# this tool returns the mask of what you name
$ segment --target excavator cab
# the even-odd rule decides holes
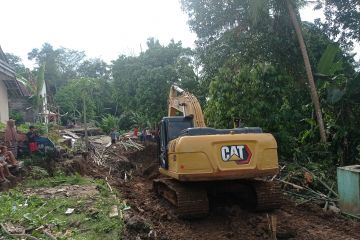
[[[159,131],[160,129],[159,137],[160,135],[158,146],[158,153],[160,161],[160,166],[165,169],[168,169],[168,143],[172,140],[177,138],[181,134],[183,130],[190,128],[193,128],[193,117],[191,116],[180,116],[178,117],[164,117],[161,121],[159,125]]]

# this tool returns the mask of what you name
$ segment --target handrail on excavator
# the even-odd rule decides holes
[[[190,116],[190,114],[193,118],[194,127],[206,127],[204,119],[204,117],[200,104],[196,97],[192,94],[186,91],[175,85],[172,85],[170,89],[169,97],[168,102],[168,116],[177,116],[177,112],[181,112],[184,116]]]

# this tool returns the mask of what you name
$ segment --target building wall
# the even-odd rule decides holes
[[[0,121],[4,123],[6,123],[6,122],[9,118],[8,100],[7,89],[3,81],[1,79],[0,81]]]
[[[36,118],[36,115],[34,111],[35,110],[32,103],[31,99],[30,99],[27,97],[10,97],[9,100],[9,111],[17,113],[21,115],[25,123],[26,122],[34,122]],[[18,121],[16,124],[18,125]]]

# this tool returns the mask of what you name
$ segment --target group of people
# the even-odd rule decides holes
[[[7,182],[15,177],[10,172],[11,169],[19,169],[21,162],[17,161],[18,149],[22,147],[18,145],[20,144],[27,143],[28,149],[30,154],[37,151],[37,146],[36,139],[38,135],[34,126],[29,126],[29,131],[26,135],[26,138],[22,139],[21,136],[17,132],[14,120],[10,119],[7,123],[5,131],[4,141],[4,145],[0,145],[0,183]]]
[[[136,127],[134,130],[134,136],[137,137],[139,137],[140,141],[144,142],[149,141],[155,141],[157,136],[157,131],[155,130],[151,130],[148,128],[144,128],[138,136],[138,130]],[[135,133],[136,131],[136,135]]]

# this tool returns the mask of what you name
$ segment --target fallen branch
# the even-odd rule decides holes
[[[304,190],[305,188],[301,186],[294,184],[290,182],[279,179],[277,180],[283,183],[291,186],[295,188],[300,190]]]
[[[326,188],[338,198],[339,197],[337,193],[324,182],[318,177],[316,177],[314,173],[307,169],[308,168],[303,167],[304,170],[308,172],[315,178]]]
[[[105,179],[106,183],[110,190],[110,192],[113,192],[112,188],[109,183],[107,177],[105,177]]]
[[[297,193],[290,191],[288,191],[284,190],[284,192],[288,193],[288,194],[296,196],[304,199],[308,199],[312,198],[312,200],[328,201],[333,202],[337,202],[338,200],[336,199],[324,198],[317,195],[313,196],[315,195],[308,195]]]

